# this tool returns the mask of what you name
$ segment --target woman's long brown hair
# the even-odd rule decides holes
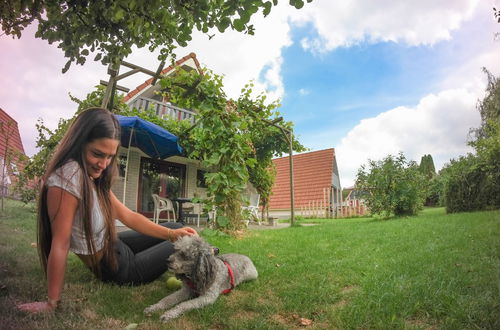
[[[90,108],[79,114],[70,126],[57,148],[48,165],[43,178],[38,207],[38,247],[40,260],[46,275],[47,273],[47,263],[51,248],[52,238],[51,222],[48,214],[47,203],[47,190],[46,181],[48,177],[67,162],[73,160],[77,162],[82,172],[81,179],[81,199],[79,203],[79,209],[86,240],[87,247],[92,256],[93,272],[100,277],[100,268],[96,256],[97,251],[93,237],[92,218],[92,211],[95,202],[92,197],[92,185],[94,185],[97,193],[98,202],[105,218],[106,228],[104,251],[104,257],[112,268],[116,268],[116,257],[113,251],[113,246],[116,239],[116,231],[112,211],[110,197],[110,189],[117,170],[116,154],[112,159],[109,166],[104,170],[99,178],[93,180],[89,177],[85,161],[85,146],[96,139],[107,138],[120,140],[120,126],[114,115],[106,109],[98,108]]]

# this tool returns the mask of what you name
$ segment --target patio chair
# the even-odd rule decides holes
[[[255,193],[251,193],[250,195],[249,202],[250,202],[248,206],[242,206],[242,210],[248,210],[252,219],[249,220],[254,220],[261,224],[259,216],[259,210],[260,194]]]
[[[158,224],[160,213],[163,211],[170,211],[173,213],[173,217],[172,221],[176,221],[175,209],[174,208],[173,203],[170,199],[162,197],[156,194],[152,194],[153,199],[154,203],[154,208],[153,221]],[[170,212],[167,212],[167,221],[171,221],[170,218]]]

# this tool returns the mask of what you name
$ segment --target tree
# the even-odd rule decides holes
[[[37,21],[39,26],[35,36],[51,43],[57,42],[68,60],[62,72],[67,72],[72,62],[83,64],[91,53],[96,52],[95,61],[101,60],[103,64],[116,63],[131,54],[133,46],[140,48],[148,46],[150,50],[160,49],[160,59],[165,60],[177,46],[186,46],[190,40],[194,27],[212,38],[218,30],[221,34],[229,28],[241,32],[253,34],[255,29],[250,23],[251,17],[261,10],[265,17],[270,13],[273,5],[277,5],[279,1],[251,0],[158,0],[143,1],[139,0],[77,1],[5,0],[0,3],[0,21],[4,34],[20,38],[25,27]],[[289,0],[290,5],[298,9],[303,8],[304,0]]]
[[[500,208],[500,79],[495,77],[485,69],[483,69],[488,78],[488,82],[484,99],[478,102],[477,108],[481,116],[481,126],[471,130],[473,138],[469,143],[475,150],[475,154],[470,154],[451,161],[442,171],[445,178],[445,200],[447,212],[458,212]]]
[[[358,190],[366,192],[366,199],[368,207],[373,214],[381,214],[387,217],[393,214],[397,216],[406,215],[415,215],[422,207],[425,195],[424,182],[424,178],[418,169],[417,164],[413,161],[407,161],[403,153],[399,153],[397,157],[389,155],[380,161],[368,160],[368,166],[362,165],[357,174],[356,181],[356,186]]]
[[[429,154],[425,154],[427,155],[422,156],[419,166],[420,173],[424,176],[425,180],[425,187],[426,195],[424,205],[427,206],[434,206],[438,205],[440,198],[440,192],[439,190],[440,186],[439,181],[436,177],[436,173],[434,164],[432,156]]]
[[[419,166],[419,170],[426,178],[430,179],[436,175],[436,173],[434,164],[432,156],[430,154],[422,156]]]
[[[225,227],[231,231],[241,228],[241,194],[249,181],[253,183],[267,204],[274,179],[273,173],[269,172],[272,157],[288,151],[288,144],[281,137],[281,132],[266,122],[279,115],[275,109],[279,107],[279,102],[265,103],[266,97],[263,93],[255,99],[251,97],[253,84],[247,84],[237,100],[228,99],[223,91],[222,78],[207,70],[201,75],[194,70],[189,72],[179,68],[176,75],[164,77],[160,82],[169,99],[180,107],[198,109],[197,124],[186,131],[180,133],[187,157],[194,159],[199,159],[205,167],[213,170],[206,177],[209,199],[205,202],[209,205],[213,202],[224,215],[217,219],[220,227]],[[305,148],[294,139],[293,149],[301,152]],[[292,128],[292,122],[286,122],[281,125],[288,129]]]

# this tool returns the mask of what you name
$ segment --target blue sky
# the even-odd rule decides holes
[[[296,137],[310,150],[335,148],[343,187],[352,186],[358,167],[369,159],[379,159],[402,150],[409,159],[419,161],[422,155],[431,153],[438,169],[449,160],[470,151],[466,145],[468,129],[479,124],[476,102],[483,96],[486,81],[480,67],[487,67],[494,75],[500,76],[500,39],[494,35],[500,31],[500,25],[494,21],[492,7],[500,7],[499,0],[435,0],[409,1],[375,0],[368,2],[360,0],[343,1],[316,0],[297,11],[282,0],[267,18],[255,16],[253,20],[256,30],[254,37],[230,31],[210,39],[199,33],[194,33],[191,44],[176,51],[179,58],[193,51],[203,65],[222,75],[228,96],[236,98],[244,84],[253,80],[257,91],[267,91],[270,99],[281,99],[282,106],[279,110],[286,120],[294,121]],[[34,27],[30,27],[19,41],[4,36],[0,37],[0,107],[18,121],[27,155],[35,154],[36,120],[41,117],[48,126],[55,128],[60,117],[69,118],[77,107],[69,100],[68,93],[83,99],[101,79],[107,80],[106,67],[90,61],[83,66],[73,66],[67,74],[60,74],[65,62],[62,52],[55,46],[34,38]],[[153,70],[159,65],[156,56],[145,49],[138,49],[126,60]],[[147,76],[134,75],[120,83],[132,89],[146,80]]]
[[[283,51],[284,60],[282,72],[284,84],[287,91],[283,98],[283,112],[289,115],[291,120],[304,126],[305,131],[339,129],[338,138],[342,138],[359,120],[401,105],[414,105],[425,95],[434,91],[444,72],[461,63],[474,49],[473,45],[464,48],[464,43],[468,44],[470,40],[464,40],[464,33],[458,31],[452,34],[452,39],[429,46],[424,45],[410,46],[404,43],[388,42],[380,42],[372,44],[363,44],[338,48],[325,54],[316,55],[303,49],[300,44],[300,39],[309,33],[310,27],[294,30],[294,44]],[[463,28],[477,29],[477,25],[469,24]],[[455,58],[451,59],[451,53]]]

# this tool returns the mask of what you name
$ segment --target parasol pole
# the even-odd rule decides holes
[[[129,141],[128,145],[127,154],[127,160],[125,170],[125,175],[124,179],[123,192],[122,202],[125,206],[126,189],[127,185],[128,173],[129,161],[131,145],[131,142],[134,131],[134,129],[132,126],[130,133]]]

